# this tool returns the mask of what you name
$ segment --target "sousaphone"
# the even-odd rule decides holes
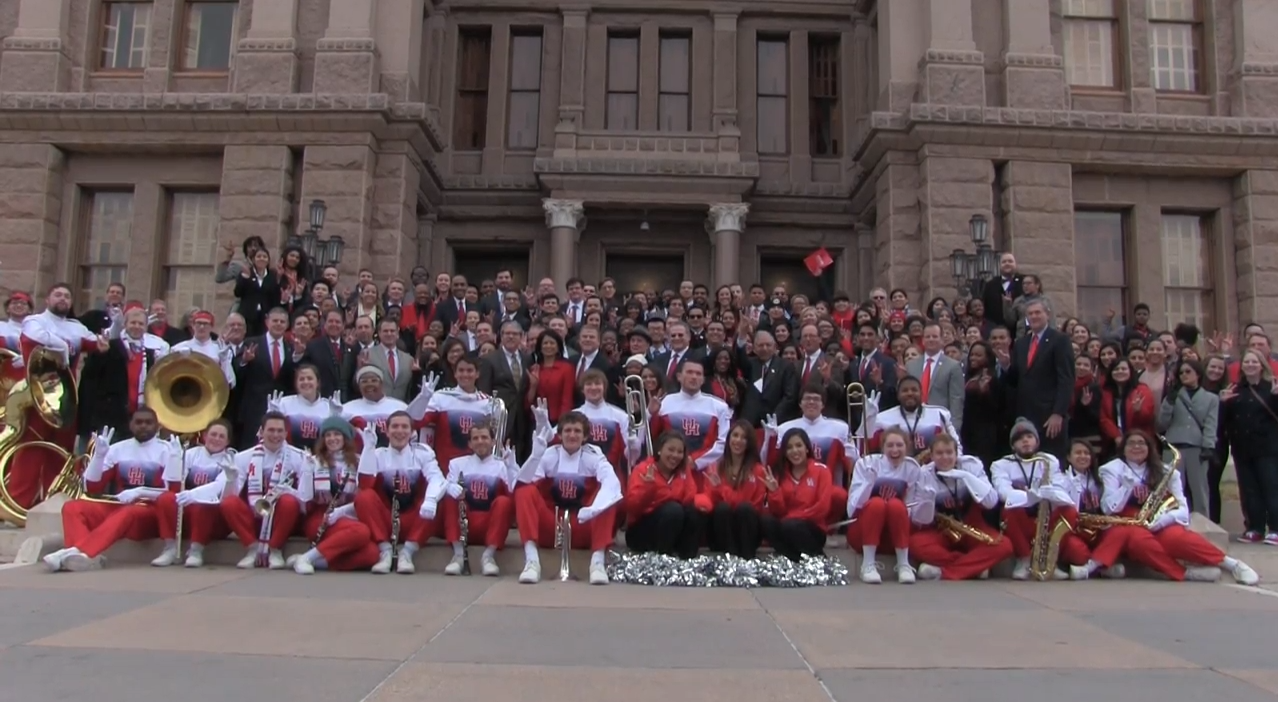
[[[194,352],[188,354],[171,353],[160,360],[149,370],[144,386],[144,403],[156,412],[159,425],[173,434],[181,436],[193,435],[203,430],[213,421],[222,415],[230,396],[230,387],[218,362],[200,353]]]
[[[4,397],[3,413],[0,417],[4,424],[0,431],[0,519],[20,527],[25,524],[28,509],[47,497],[43,490],[31,500],[21,499],[10,491],[14,459],[20,452],[37,449],[52,453],[63,462],[61,472],[74,471],[77,462],[68,449],[51,441],[54,437],[37,436],[35,440],[21,441],[29,427],[28,410],[34,411],[47,428],[55,431],[72,425],[76,416],[77,389],[73,371],[67,367],[61,352],[40,346],[35,348],[27,359],[25,378],[14,383],[4,382],[7,392]],[[6,365],[14,361],[11,355],[3,360]]]

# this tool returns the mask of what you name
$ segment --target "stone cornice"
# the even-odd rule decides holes
[[[1052,54],[1004,53],[1001,58],[1002,67],[1034,68],[1045,69],[1063,69],[1063,57]]]
[[[984,65],[984,55],[981,51],[947,50],[928,49],[918,63],[920,67],[932,64]]]
[[[62,39],[55,37],[24,37],[10,36],[5,38],[0,43],[0,49],[7,51],[62,51],[64,46]]]
[[[271,38],[261,38],[247,37],[239,40],[236,47],[238,52],[264,52],[287,53],[296,53],[298,49],[297,40],[291,37]]]
[[[587,174],[592,173],[641,176],[645,175],[706,176],[750,178],[758,178],[759,166],[754,162],[720,162],[688,159],[662,158],[645,159],[625,158],[591,157],[587,158],[536,158],[534,164],[534,172],[541,174]]]
[[[1257,76],[1278,77],[1278,63],[1261,63],[1249,62],[1242,64],[1238,73],[1245,76]]]
[[[377,53],[377,42],[371,38],[324,38],[317,41],[316,48],[318,52],[358,52]]]

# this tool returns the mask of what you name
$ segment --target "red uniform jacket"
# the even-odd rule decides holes
[[[685,505],[691,505],[697,493],[697,489],[691,473],[692,469],[685,465],[676,471],[669,480],[663,477],[658,468],[655,479],[651,482],[644,481],[644,476],[655,459],[648,458],[632,471],[624,498],[624,502],[628,523],[633,524],[666,502],[675,501]]]
[[[1155,424],[1157,409],[1153,396],[1148,387],[1137,383],[1124,402],[1122,423],[1125,430],[1129,432],[1135,429],[1144,430],[1152,436],[1157,436]],[[1118,441],[1124,432],[1119,427],[1119,422],[1114,410],[1114,395],[1108,388],[1102,392],[1102,401],[1100,417],[1100,429],[1104,438],[1111,446]]]
[[[823,464],[809,460],[805,473],[797,482],[787,474],[778,476],[779,490],[768,496],[769,510],[780,519],[803,519],[824,528],[826,524],[825,520],[829,513],[832,485],[832,478],[829,469]]]
[[[743,481],[739,487],[733,488],[727,482],[724,470],[721,464],[714,469],[719,471],[721,481],[719,486],[712,486],[709,480],[703,480],[702,492],[709,497],[714,505],[724,503],[731,507],[744,503],[752,505],[759,511],[763,509],[766,492],[766,488],[763,481],[764,471],[762,465],[756,465],[754,469]]]
[[[525,404],[530,408],[536,399],[545,398],[547,402],[550,422],[556,425],[561,416],[569,412],[574,408],[575,390],[575,367],[566,360],[559,359],[550,367],[538,366],[539,379],[535,396]]]

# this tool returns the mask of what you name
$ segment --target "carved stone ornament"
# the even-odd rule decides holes
[[[749,203],[724,203],[722,204],[712,204],[709,209],[709,216],[706,227],[708,233],[712,235],[717,232],[727,230],[739,232],[744,231],[746,217],[749,211]]]
[[[546,215],[546,226],[553,229],[563,227],[578,229],[583,220],[584,204],[582,200],[573,200],[546,198],[542,202]]]

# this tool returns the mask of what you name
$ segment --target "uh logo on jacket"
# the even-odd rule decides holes
[[[588,496],[597,490],[598,482],[595,478],[576,474],[560,474],[550,478],[551,484],[550,491],[552,500],[558,508],[571,510],[580,509],[584,504]]]
[[[163,467],[160,463],[137,461],[121,462],[116,465],[116,473],[114,483],[115,492],[138,487],[151,487],[158,488],[163,487]]]
[[[476,511],[485,512],[489,510],[494,499],[500,495],[504,484],[498,476],[490,475],[477,475],[473,476],[462,476],[465,482],[463,486],[465,493],[465,498],[468,508]]]
[[[312,446],[319,436],[320,421],[313,417],[292,417],[290,421],[290,443],[296,446]],[[384,426],[378,426],[379,433],[384,433]]]
[[[447,420],[452,444],[454,448],[465,451],[469,443],[469,434],[472,427],[489,421],[489,413],[481,411],[463,410],[452,408],[447,410]]]
[[[971,495],[963,482],[957,480],[957,485],[951,485],[949,479],[941,478],[942,486],[936,493],[935,504],[937,510],[943,511],[955,516],[964,511],[971,499]]]
[[[831,436],[809,436],[812,447],[813,459],[828,466],[841,464],[843,457],[843,441],[837,437]]]
[[[712,442],[715,435],[715,418],[708,415],[685,413],[669,413],[666,418],[671,429],[679,431],[684,435],[688,454],[697,454],[709,447],[708,442]]]
[[[184,484],[184,489],[189,490],[214,481],[221,474],[221,469],[215,465],[209,466],[192,466],[188,470]]]
[[[879,478],[875,480],[871,493],[872,497],[878,497],[884,499],[898,499],[904,502],[906,493],[908,488],[908,484],[905,480],[894,478]]]

